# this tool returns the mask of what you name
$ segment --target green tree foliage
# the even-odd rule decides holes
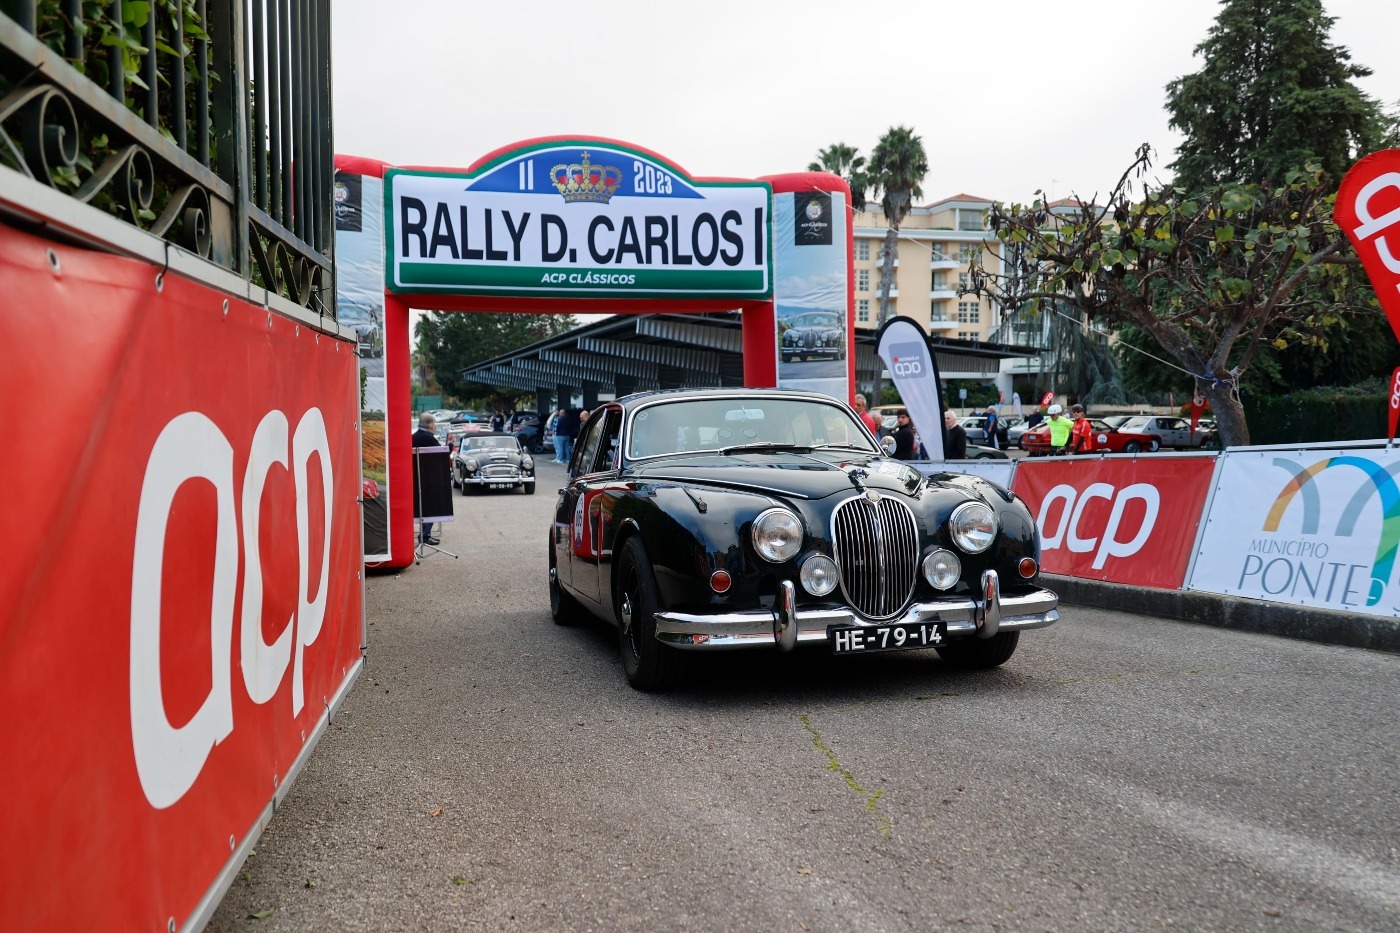
[[[823,171],[838,175],[846,181],[851,190],[853,208],[858,211],[863,211],[867,205],[866,193],[870,186],[870,180],[866,172],[866,158],[859,154],[859,150],[841,141],[819,150],[817,160],[808,164],[808,171]]]
[[[1371,74],[1370,69],[1351,62],[1348,49],[1330,43],[1329,34],[1336,18],[1326,15],[1320,0],[1225,0],[1207,38],[1193,51],[1204,60],[1201,70],[1172,81],[1166,88],[1170,125],[1185,135],[1172,166],[1175,186],[1195,192],[1229,180],[1279,185],[1288,172],[1309,163],[1318,165],[1337,183],[1357,157],[1379,148],[1390,123],[1377,103],[1352,82]]]
[[[915,199],[922,197],[921,184],[929,169],[928,159],[921,139],[909,128],[898,126],[888,130],[877,143],[870,162],[870,180],[872,187],[881,192],[881,203],[888,225],[882,253],[879,322],[882,326],[890,317],[889,292],[893,285],[893,272],[900,226],[912,207]]]
[[[1131,197],[1132,180],[1148,171],[1150,150],[1145,145],[1102,206],[1082,203],[1070,210],[1052,211],[1042,198],[1027,206],[994,206],[990,222],[1007,258],[1004,268],[974,263],[971,293],[991,297],[1005,309],[1036,308],[1047,301],[1070,306],[1090,320],[1133,325],[1151,336],[1173,362],[1189,372],[1212,405],[1225,445],[1249,443],[1249,433],[1239,389],[1264,346],[1285,349],[1294,341],[1304,345],[1328,337],[1329,324],[1350,315],[1372,316],[1380,312],[1346,304],[1347,289],[1298,288],[1312,276],[1326,278],[1325,264],[1354,259],[1341,232],[1332,221],[1331,182],[1319,168],[1287,173],[1281,184],[1223,184],[1198,195],[1170,186],[1147,186],[1140,197]]]
[[[477,312],[434,312],[421,317],[415,329],[418,352],[447,396],[464,398],[482,393],[482,385],[463,380],[461,371],[482,362],[529,345],[539,340],[564,333],[576,326],[572,316],[564,315]]]

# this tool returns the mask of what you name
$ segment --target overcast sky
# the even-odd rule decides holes
[[[1201,67],[1192,54],[1219,10],[1218,0],[1136,4],[1115,0],[983,0],[979,2],[737,0],[563,3],[439,0],[337,0],[332,11],[336,151],[402,164],[464,166],[499,146],[537,136],[575,134],[610,137],[650,148],[694,175],[750,177],[805,169],[820,147],[842,140],[867,154],[890,125],[909,125],[924,139],[931,171],[924,185],[924,203],[962,192],[997,200],[1027,200],[1038,187],[1057,197],[1107,191],[1143,141],[1156,147],[1159,167],[1171,162],[1177,138],[1168,128],[1163,105],[1166,82]],[[1400,99],[1400,0],[1323,0],[1337,19],[1332,38],[1375,73],[1360,86],[1388,107]]]

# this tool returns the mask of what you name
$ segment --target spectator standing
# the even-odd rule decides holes
[[[871,432],[875,437],[879,438],[882,426],[879,420],[873,414],[868,411],[866,397],[862,394],[856,394],[853,399],[853,406],[861,421]]]
[[[893,434],[896,445],[893,457],[900,460],[911,461],[916,460],[915,430],[907,410],[901,409],[896,414],[897,426]]]
[[[995,449],[999,448],[998,437],[999,418],[994,405],[987,405],[982,424],[987,440],[987,444]]]
[[[559,408],[555,431],[556,462],[567,464],[571,458],[573,443],[579,432],[581,423],[579,408]]]
[[[1072,431],[1072,427],[1069,419],[1063,417],[1063,407],[1057,404],[1049,406],[1048,413],[1049,417],[1048,421],[1050,438],[1050,455],[1064,455],[1067,451],[1067,447]]]
[[[433,415],[429,413],[422,413],[419,418],[419,426],[412,436],[412,446],[416,448],[441,446],[435,434],[436,421]],[[440,539],[433,534],[434,523],[422,522],[420,534],[421,542],[426,544],[435,545],[440,543]]]
[[[1073,422],[1072,426],[1070,446],[1071,452],[1076,454],[1093,452],[1095,448],[1093,428],[1086,416],[1082,404],[1075,404],[1071,408]]]
[[[953,411],[949,410],[944,412],[944,422],[946,430],[945,460],[957,460],[966,459],[967,451],[967,434]]]
[[[490,423],[492,431],[497,432],[501,432],[505,425],[505,418],[503,412],[498,410],[492,415]]]

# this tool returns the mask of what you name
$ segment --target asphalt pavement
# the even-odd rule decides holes
[[[613,631],[601,624],[562,629],[549,620],[544,559],[550,516],[563,468],[544,463],[537,495],[501,493],[455,498],[458,520],[444,528],[443,546],[458,553],[368,581],[369,664],[212,919],[213,930],[1139,930],[1166,926],[1210,930],[1393,930],[1400,927],[1400,741],[1400,656],[1097,609],[1067,607],[1056,627],[1027,633],[1005,667],[980,674],[953,672],[926,650],[838,659],[822,651],[739,653],[703,659],[686,685],[664,696],[638,693],[625,684]]]

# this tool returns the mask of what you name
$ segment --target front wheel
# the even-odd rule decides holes
[[[1129,453],[1138,453],[1143,449],[1140,443],[1136,441],[1130,441],[1125,444],[1124,448],[1124,452]]]
[[[536,486],[535,482],[525,482],[523,486],[525,494],[535,494]]]
[[[651,563],[639,538],[631,537],[624,545],[618,566],[618,582],[615,597],[615,610],[619,628],[620,649],[625,673],[629,682],[634,688],[644,691],[662,691],[674,685],[682,673],[683,658],[677,650],[663,644],[656,639],[655,613],[658,608],[658,595]]]
[[[1006,631],[987,639],[972,637],[958,639],[936,649],[941,658],[952,667],[964,670],[983,670],[997,667],[1009,660],[1018,645],[1020,631]]]

